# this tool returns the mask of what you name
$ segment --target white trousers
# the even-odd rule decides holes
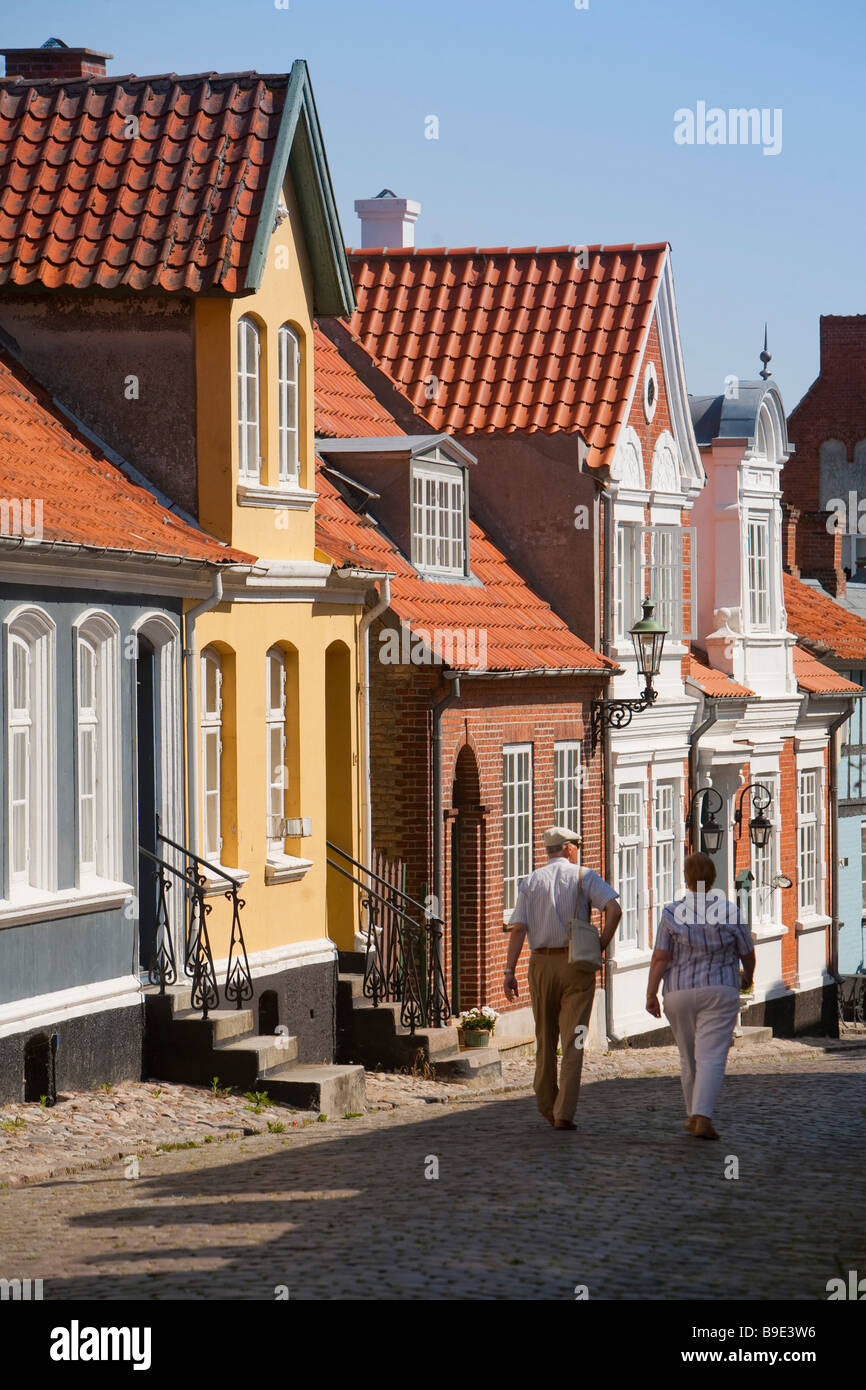
[[[664,1011],[670,1023],[680,1053],[682,1086],[687,1115],[702,1115],[711,1118],[724,1078],[726,1060],[731,1045],[740,1002],[739,990],[734,987],[708,986],[675,991],[664,995]]]

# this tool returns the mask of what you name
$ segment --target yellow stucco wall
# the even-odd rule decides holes
[[[362,607],[331,602],[325,595],[322,600],[234,601],[201,616],[195,628],[198,653],[212,643],[222,652],[224,671],[222,799],[223,865],[250,873],[243,886],[245,942],[250,953],[330,934],[344,949],[352,946],[358,904],[350,886],[327,884],[325,839],[329,828],[358,857],[358,770],[357,633]],[[286,188],[290,216],[275,230],[261,287],[255,294],[233,300],[201,299],[196,305],[199,518],[206,530],[263,559],[306,562],[324,559],[315,549],[315,511],[239,506],[236,394],[237,320],[250,314],[260,326],[262,398],[261,447],[264,486],[277,486],[277,331],[282,323],[291,323],[300,341],[300,486],[312,490],[315,484],[312,336],[312,281],[296,202],[291,187]],[[313,861],[313,866],[298,882],[266,883],[267,831],[266,654],[273,645],[284,646],[297,670],[297,704],[287,721],[288,815],[312,818],[312,837],[286,841],[286,853]],[[227,953],[230,912],[226,901],[214,894],[209,924],[215,957]],[[226,727],[231,710],[235,730]]]

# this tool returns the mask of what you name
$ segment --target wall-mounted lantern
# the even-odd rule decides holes
[[[655,603],[648,597],[643,600],[643,617],[635,623],[630,632],[636,655],[638,671],[645,684],[640,698],[635,700],[598,700],[592,702],[591,711],[592,746],[595,751],[603,727],[623,728],[630,724],[633,715],[643,711],[655,702],[657,695],[652,683],[660,668],[663,648],[667,630],[653,618]]]
[[[749,836],[752,844],[759,849],[765,848],[769,842],[773,828],[772,822],[767,818],[766,813],[772,805],[772,793],[765,787],[755,781],[746,785],[740,793],[734,819],[737,830],[737,839],[741,839],[743,826],[743,802],[746,792],[753,791],[752,801],[753,815],[749,822]]]
[[[724,802],[720,794],[714,787],[706,786],[695,793],[689,808],[687,820],[690,843],[694,844],[694,816],[700,802],[705,798],[715,798],[716,805],[709,804],[709,808],[701,807],[700,840],[702,852],[713,855],[720,849],[725,828],[716,821],[715,814],[723,809]],[[706,808],[706,819],[702,818]]]

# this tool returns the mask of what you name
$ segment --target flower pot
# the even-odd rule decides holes
[[[490,1030],[474,1029],[464,1030],[460,1029],[462,1045],[465,1048],[478,1048],[487,1046],[490,1038]]]

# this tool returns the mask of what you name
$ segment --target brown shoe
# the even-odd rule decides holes
[[[555,1122],[553,1114],[549,1112],[540,1112],[543,1118],[547,1120],[549,1124],[553,1127],[555,1124]]]
[[[685,1120],[683,1127],[688,1133],[694,1133],[695,1117],[691,1116]]]
[[[706,1116],[696,1115],[693,1118],[692,1134],[696,1137],[709,1140],[719,1140],[719,1135],[715,1130],[710,1119]]]
[[[565,1120],[556,1120],[554,1123],[554,1128],[558,1130],[577,1131],[577,1125],[571,1121]]]

